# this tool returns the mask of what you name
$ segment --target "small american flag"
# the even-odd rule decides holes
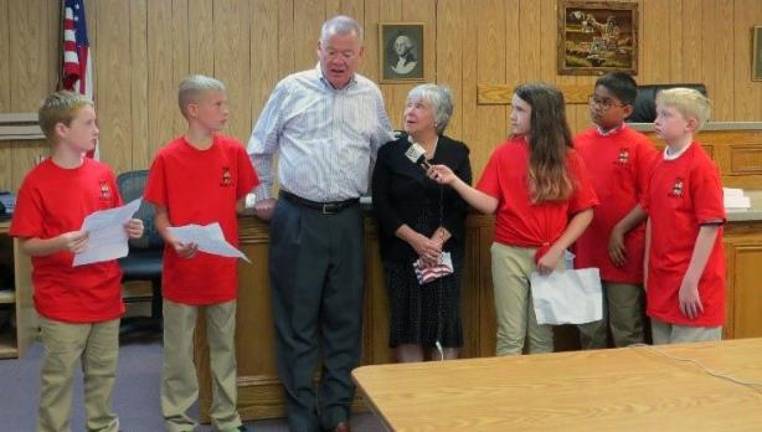
[[[425,284],[444,276],[453,273],[453,269],[451,256],[449,252],[443,252],[441,258],[438,264],[431,266],[425,266],[420,258],[413,263],[414,270],[418,281],[420,285]]]
[[[92,60],[87,33],[84,0],[63,0],[63,54],[62,83],[64,89],[77,92],[93,99],[92,72]],[[88,157],[98,159],[98,144],[94,150],[88,153]]]

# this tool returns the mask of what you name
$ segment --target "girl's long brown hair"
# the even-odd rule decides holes
[[[528,83],[516,88],[515,93],[518,97],[531,106],[529,141],[531,154],[529,163],[528,178],[530,197],[533,203],[539,203],[547,201],[557,201],[569,198],[574,188],[572,179],[567,169],[566,162],[567,153],[573,146],[570,130],[566,118],[564,96],[557,88],[546,84],[538,83]]]

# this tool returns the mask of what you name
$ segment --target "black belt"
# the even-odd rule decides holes
[[[305,199],[284,190],[281,190],[279,196],[295,204],[319,211],[323,214],[328,215],[336,214],[345,209],[357,205],[359,202],[359,198],[355,198],[342,201],[326,202],[317,202]]]

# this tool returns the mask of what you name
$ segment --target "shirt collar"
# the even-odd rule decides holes
[[[328,80],[324,75],[321,67],[319,61],[315,67],[317,76],[322,83],[330,90],[336,91],[340,91],[345,90],[356,84],[357,80],[356,79],[356,73],[354,73],[350,79],[349,83],[347,85],[340,89],[335,88]]]
[[[600,126],[596,125],[596,130],[599,136],[603,136],[604,137],[612,135],[619,132],[620,131],[625,129],[626,125],[624,122],[621,125],[611,129],[607,131],[604,131]]]
[[[669,150],[669,146],[665,146],[663,153],[663,160],[670,161],[678,159],[681,156],[689,149],[692,147],[693,143],[691,141],[691,143],[687,145],[682,149],[676,153],[672,154],[671,154],[667,151]]]

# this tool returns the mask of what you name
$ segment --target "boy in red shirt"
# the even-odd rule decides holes
[[[170,233],[168,228],[194,224],[205,225],[218,222],[227,241],[234,245],[238,243],[237,211],[242,209],[246,194],[259,183],[243,145],[235,139],[218,133],[225,125],[229,112],[224,84],[216,79],[196,74],[183,80],[179,88],[179,108],[189,124],[186,133],[166,144],[157,154],[150,169],[144,198],[156,206],[156,228],[165,240],[162,282],[164,302],[164,360],[161,391],[161,405],[166,427],[169,432],[194,430],[198,423],[188,415],[188,409],[197,401],[198,385],[193,358],[193,337],[199,308],[205,311],[212,377],[213,399],[210,413],[215,430],[224,431],[246,430],[237,411],[235,339],[235,323],[237,288],[237,263],[235,258],[212,255],[197,251],[197,245],[180,243]]]
[[[612,72],[596,80],[594,94],[590,96],[590,113],[594,126],[575,137],[575,147],[585,163],[595,192],[600,201],[591,224],[577,241],[575,247],[575,266],[579,268],[596,267],[600,269],[603,292],[603,320],[578,326],[580,333],[580,342],[583,349],[608,348],[608,332],[610,328],[614,346],[621,347],[644,342],[644,294],[642,286],[646,215],[639,204],[646,190],[650,171],[657,152],[649,139],[644,135],[628,127],[624,121],[632,112],[638,86],[630,75],[622,72]]]
[[[660,92],[656,99],[657,116],[654,124],[656,133],[667,143],[663,156],[656,165],[649,184],[649,190],[642,204],[649,216],[646,232],[645,284],[647,291],[647,310],[652,322],[653,343],[658,344],[720,340],[725,316],[725,266],[722,237],[725,214],[719,170],[693,137],[710,115],[709,100],[695,89],[675,88]]]
[[[73,377],[75,370],[81,360],[85,386],[85,410],[87,418],[86,430],[116,432],[120,422],[110,406],[117,365],[119,320],[125,309],[121,296],[121,269],[115,260],[73,267],[74,255],[85,250],[88,244],[88,234],[80,230],[85,217],[96,211],[116,207],[122,204],[113,173],[106,165],[85,157],[86,153],[94,149],[99,133],[92,101],[85,96],[61,90],[48,96],[39,111],[39,123],[52,149],[51,157],[35,167],[27,174],[20,189],[10,232],[11,236],[19,237],[21,250],[32,257],[35,308],[40,316],[41,337],[46,353],[42,369],[42,385],[37,427],[38,431],[70,431]],[[132,219],[125,227],[128,236],[134,238],[142,237],[143,225],[139,219]]]

